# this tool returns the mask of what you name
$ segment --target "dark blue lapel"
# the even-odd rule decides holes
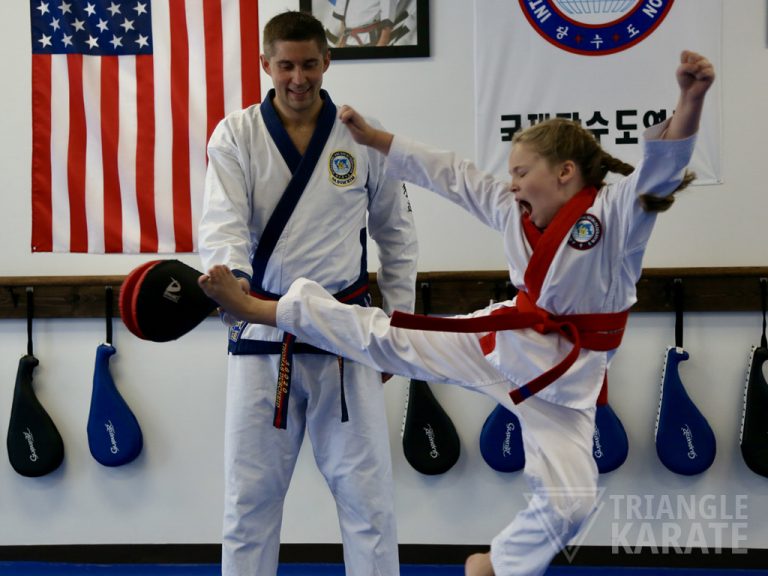
[[[257,289],[263,289],[263,278],[268,261],[284,229],[316,167],[334,124],[336,117],[336,108],[327,92],[321,89],[321,94],[324,104],[319,116],[316,127],[306,152],[303,156],[297,150],[281,122],[273,105],[274,89],[272,89],[260,107],[267,129],[286,163],[291,171],[292,177],[268,222],[260,239],[253,260],[253,269],[252,286]]]

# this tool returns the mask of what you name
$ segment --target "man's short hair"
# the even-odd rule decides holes
[[[286,11],[275,16],[266,23],[263,33],[263,48],[267,59],[273,55],[275,41],[305,41],[314,40],[324,57],[329,49],[324,28],[319,20],[307,12],[295,11]]]

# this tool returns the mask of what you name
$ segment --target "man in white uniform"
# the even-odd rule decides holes
[[[620,342],[628,310],[636,300],[636,284],[642,272],[642,257],[659,209],[669,207],[671,195],[692,179],[685,169],[692,154],[705,96],[715,77],[708,59],[688,51],[682,53],[676,76],[681,92],[673,118],[645,131],[643,159],[635,169],[604,152],[588,132],[570,120],[548,120],[515,136],[509,162],[511,183],[501,182],[448,152],[433,149],[369,127],[351,108],[341,112],[356,139],[388,154],[387,171],[452,200],[502,234],[512,282],[520,290],[514,301],[493,305],[464,319],[424,318],[395,314],[391,319],[381,311],[340,304],[316,283],[303,279],[295,282],[279,302],[262,303],[239,292],[234,277],[222,266],[199,278],[204,291],[237,317],[282,327],[321,347],[387,371],[434,382],[453,383],[485,393],[518,415],[521,421],[526,460],[525,473],[534,497],[493,540],[490,553],[471,555],[466,564],[467,576],[540,576],[553,558],[578,532],[595,507],[598,473],[591,449],[596,402],[609,361]],[[626,175],[614,184],[603,184],[607,171]]]
[[[377,279],[387,311],[413,309],[417,248],[413,221],[403,183],[383,177],[384,156],[355,142],[337,118],[336,107],[320,85],[331,60],[321,23],[307,13],[287,12],[274,17],[265,27],[262,66],[275,85],[262,104],[228,115],[215,130],[209,142],[205,199],[199,230],[200,255],[205,269],[221,263],[233,270],[243,291],[261,298],[277,300],[299,276],[312,278],[344,302],[368,304],[366,248],[368,234],[377,244],[381,265]],[[370,368],[317,349],[286,332],[239,321],[230,328],[225,436],[225,503],[222,560],[224,576],[276,575],[283,504],[306,428],[311,439],[316,461],[336,500],[348,576],[399,575],[391,467],[381,374]]]

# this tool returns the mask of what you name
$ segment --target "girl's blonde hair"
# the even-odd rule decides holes
[[[570,159],[578,166],[587,184],[599,189],[605,184],[605,177],[609,172],[627,175],[633,172],[634,167],[614,157],[602,149],[594,135],[577,122],[560,117],[543,121],[515,134],[511,143],[524,145],[544,158],[553,166]],[[640,202],[646,211],[659,212],[667,210],[674,203],[674,194],[688,186],[695,178],[695,173],[686,170],[682,182],[669,196],[661,197],[645,194],[640,195]]]

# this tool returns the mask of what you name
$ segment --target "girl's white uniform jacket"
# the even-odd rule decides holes
[[[299,280],[278,305],[278,325],[322,347],[388,371],[436,382],[449,382],[471,387],[483,387],[483,391],[512,408],[507,392],[525,384],[558,363],[569,352],[571,344],[555,334],[542,335],[531,329],[498,332],[495,349],[485,357],[477,341],[484,334],[454,334],[390,328],[387,316],[377,311],[335,305],[318,286]],[[561,243],[544,281],[537,305],[555,315],[616,312],[627,310],[636,302],[636,284],[642,272],[642,258],[657,214],[642,210],[638,198],[640,194],[668,195],[679,185],[695,145],[695,137],[676,141],[658,139],[666,127],[664,123],[648,129],[644,135],[644,156],[632,174],[602,188],[589,212],[587,233],[576,229]],[[523,232],[520,209],[508,184],[478,170],[472,163],[457,159],[454,154],[395,137],[388,159],[388,174],[432,190],[459,205],[502,234],[511,281],[519,290],[525,290],[523,278],[532,252]],[[582,350],[578,359],[565,375],[538,394],[541,399],[573,408],[594,407],[612,352]],[[512,305],[507,301],[476,312],[471,316],[488,315],[493,308]]]

